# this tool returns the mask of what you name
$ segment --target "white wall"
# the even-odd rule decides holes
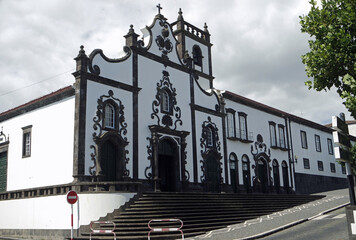
[[[58,196],[43,197],[15,200],[0,201],[0,211],[1,215],[0,222],[0,229],[71,229],[71,207],[66,199],[66,195],[56,195]],[[78,215],[79,217],[79,225],[88,225],[91,221],[95,221],[118,208],[135,195],[135,193],[92,193],[88,194],[78,194],[78,202],[73,205],[74,219],[74,228],[78,229]]]
[[[239,183],[243,185],[242,164],[241,158],[244,154],[248,156],[250,163],[251,183],[252,185],[252,179],[255,175],[254,170],[252,167],[255,163],[253,156],[251,152],[251,147],[252,145],[255,153],[255,149],[254,144],[257,140],[257,135],[260,134],[263,138],[263,142],[267,147],[267,152],[269,149],[271,154],[270,157],[271,161],[268,166],[272,167],[272,162],[275,158],[279,164],[280,186],[283,186],[282,169],[281,165],[284,159],[287,163],[289,168],[290,168],[288,156],[288,151],[284,151],[279,149],[275,149],[271,148],[270,134],[269,127],[269,121],[276,123],[276,127],[277,141],[279,141],[278,128],[278,123],[284,126],[286,145],[287,148],[287,139],[286,134],[287,132],[285,124],[285,119],[281,117],[265,112],[243,104],[237,103],[227,99],[225,99],[226,103],[225,108],[230,108],[236,111],[235,116],[235,120],[236,124],[235,126],[237,134],[239,127],[239,123],[238,112],[242,112],[247,114],[247,130],[252,133],[253,137],[253,142],[247,143],[237,140],[227,140],[227,153],[229,158],[230,153],[234,152],[238,156]],[[288,185],[291,185],[290,181]]]
[[[3,128],[3,132],[9,136],[8,160],[7,183],[7,191],[29,188],[68,183],[72,181],[73,167],[74,112],[74,96],[63,100],[29,112],[2,122],[0,124]],[[32,124],[31,139],[31,156],[23,158],[22,155],[23,128]]]
[[[327,132],[323,131],[304,125],[298,123],[292,122],[291,125],[293,148],[294,154],[297,158],[297,163],[295,164],[295,168],[296,172],[301,173],[316,175],[328,176],[335,177],[347,177],[341,171],[341,165],[335,161],[335,157],[334,154],[329,154],[328,150],[327,141],[328,137],[333,142],[332,134]],[[300,131],[305,131],[307,136],[307,142],[308,148],[304,150],[301,145],[301,136]],[[315,141],[315,135],[319,135],[321,144],[321,152],[316,152]],[[304,169],[303,158],[309,159],[310,169]],[[323,163],[324,171],[318,171],[317,161],[322,161]],[[335,165],[336,172],[332,173],[330,169],[330,163],[334,163]]]

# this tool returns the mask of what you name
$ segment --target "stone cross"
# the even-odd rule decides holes
[[[160,14],[160,11],[162,8],[159,3],[156,7],[158,8],[158,14]]]

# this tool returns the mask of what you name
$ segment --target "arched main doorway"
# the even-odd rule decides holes
[[[257,187],[256,190],[265,193],[269,192],[268,191],[268,165],[266,160],[262,157],[261,157],[257,160],[256,169],[257,167],[256,176],[257,178],[255,182]]]
[[[163,139],[165,140],[160,141],[158,148],[158,174],[160,181],[160,187],[161,191],[172,192],[177,191],[177,186],[179,179],[179,171],[178,156],[177,145],[173,141],[168,139]]]

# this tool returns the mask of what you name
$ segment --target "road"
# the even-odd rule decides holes
[[[345,209],[343,208],[333,212],[323,215],[314,219],[285,230],[276,233],[267,237],[261,238],[264,240],[286,240],[290,239],[297,240],[303,240],[307,239],[312,240],[348,240],[348,233],[347,226]]]

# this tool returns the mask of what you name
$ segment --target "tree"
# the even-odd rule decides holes
[[[307,76],[313,78],[314,81],[309,80],[305,82],[308,87],[317,91],[330,90],[332,86],[336,87],[339,95],[344,100],[344,104],[356,120],[356,24],[356,0],[321,0],[320,8],[315,0],[310,0],[311,10],[306,16],[300,16],[301,32],[310,34],[311,38],[309,41],[310,52],[302,56],[302,61],[306,66],[306,70]]]

